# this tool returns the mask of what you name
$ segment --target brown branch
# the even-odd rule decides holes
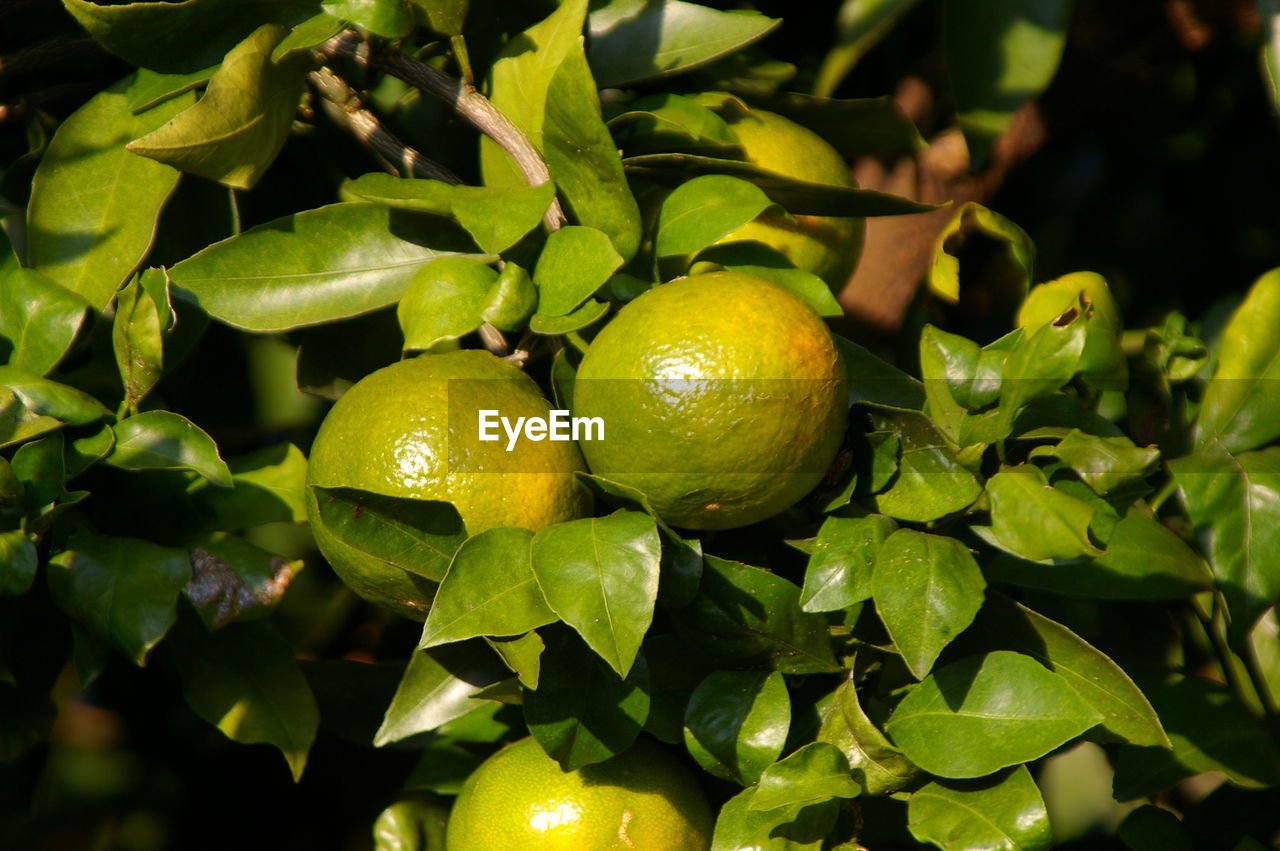
[[[349,130],[391,172],[421,178],[433,179],[452,184],[462,184],[462,180],[445,167],[426,157],[385,129],[374,115],[363,107],[357,94],[340,78],[325,66],[309,74],[310,82],[322,98],[321,104],[330,119]]]

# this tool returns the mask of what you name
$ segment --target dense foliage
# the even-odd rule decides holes
[[[106,847],[197,847],[236,841],[242,784],[268,809],[296,794],[359,803],[315,816],[330,831],[269,833],[272,848],[374,835],[380,848],[436,848],[450,798],[488,753],[529,734],[567,770],[604,761],[647,736],[695,768],[718,815],[712,848],[1049,848],[1079,840],[1094,847],[1253,849],[1280,837],[1280,269],[1260,276],[1242,301],[1192,319],[1170,310],[1126,330],[1112,287],[1083,263],[1046,282],[1031,237],[1009,218],[974,200],[946,208],[882,191],[801,180],[749,161],[726,113],[766,109],[819,133],[846,159],[916,157],[927,142],[891,98],[832,98],[874,44],[940,10],[949,106],[976,170],[993,157],[1019,109],[1050,85],[1068,37],[1068,0],[845,2],[832,50],[800,68],[769,55],[774,39],[828,40],[834,6],[793,26],[739,3],[450,0],[199,0],[110,4],[63,0],[66,11],[106,53],[94,91],[65,116],[32,110],[25,121],[27,151],[5,165],[0,193],[0,743],[5,832],[23,848],[92,834]],[[575,371],[599,330],[640,293],[711,264],[772,280],[837,324],[845,311],[826,281],[759,243],[724,238],[760,217],[946,217],[896,347],[838,325],[852,408],[842,452],[820,486],[788,510],[746,528],[696,533],[666,524],[640,491],[585,472],[596,515],[529,532],[500,527],[467,537],[453,505],[315,485],[326,519],[364,557],[440,584],[422,625],[359,600],[328,571],[307,530],[307,451],[326,406],[365,375],[400,358],[482,347],[519,365],[556,401],[571,406]],[[259,752],[198,781],[181,772],[226,750],[214,727],[233,742],[274,746],[298,785]]]

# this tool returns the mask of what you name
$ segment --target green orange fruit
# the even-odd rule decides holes
[[[308,485],[351,488],[387,496],[452,502],[470,535],[501,525],[535,530],[584,515],[590,508],[590,497],[574,474],[585,466],[574,442],[520,440],[507,452],[507,440],[479,441],[478,416],[480,409],[496,410],[506,417],[548,417],[550,406],[535,382],[515,366],[484,351],[464,350],[404,360],[370,374],[351,387],[336,403],[323,421],[312,447],[308,473]],[[347,544],[323,524],[314,492],[308,487],[308,511],[317,545],[342,579],[361,596],[420,620],[425,618],[437,583],[389,564]]]
[[[699,101],[714,110],[728,123],[748,162],[779,175],[812,183],[851,188],[857,187],[849,166],[827,141],[807,128],[773,112],[747,107],[739,100],[728,95],[711,93],[699,96]],[[864,219],[796,214],[789,216],[767,210],[751,222],[723,237],[718,244],[746,241],[759,242],[783,254],[795,266],[823,278],[833,290],[839,291],[850,277],[860,255],[865,227]]]
[[[727,271],[692,276],[653,288],[626,305],[593,340],[578,369],[574,393],[574,416],[599,417],[605,422],[605,439],[581,443],[591,472],[643,492],[659,515],[673,525],[697,529],[724,529],[750,524],[774,515],[793,505],[821,480],[840,447],[847,422],[847,392],[843,360],[824,322],[810,307],[786,289],[750,275]]]
[[[639,851],[705,851],[710,845],[714,820],[702,791],[689,771],[657,745],[642,742],[607,761],[566,773],[533,739],[526,737],[491,756],[465,780],[451,815],[447,831],[446,851],[603,851],[607,849],[635,849]]]

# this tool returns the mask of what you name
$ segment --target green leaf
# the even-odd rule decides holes
[[[1126,437],[1101,437],[1088,434],[1074,428],[1057,445],[1035,447],[1029,457],[1056,457],[1071,467],[1094,492],[1103,495],[1142,480],[1155,471],[1160,459],[1160,450],[1154,447],[1138,447]]]
[[[555,196],[555,186],[552,182],[530,187],[522,183],[514,186],[484,187],[453,185],[434,180],[398,178],[387,174],[370,173],[344,183],[339,192],[344,199],[380,203],[394,208],[455,217],[482,250],[490,254],[497,254],[513,246],[539,223]]]
[[[402,296],[415,272],[433,259],[457,253],[487,259],[470,253],[465,238],[440,221],[397,212],[385,206],[361,203],[340,203],[302,212],[263,224],[204,249],[169,270],[179,296],[194,301],[211,316],[238,328],[261,332],[288,330],[359,315],[394,303]]]
[[[705,678],[692,693],[686,709],[684,723],[684,740],[687,748],[703,769],[720,778],[749,786],[758,782],[764,772],[781,754],[791,722],[790,698],[782,675],[777,672],[750,672],[716,671]]]
[[[733,149],[737,147],[736,139],[725,120],[710,109],[692,98],[670,93],[660,93],[641,98],[630,104],[627,111],[610,118],[608,125],[622,148],[632,153],[653,150],[668,150],[674,147],[684,150],[706,148],[713,150]]]
[[[486,638],[486,642],[500,657],[509,669],[516,673],[520,683],[527,689],[534,690],[538,687],[541,670],[541,656],[545,649],[544,642],[537,632],[529,632],[524,635],[506,639]]]
[[[1102,715],[1101,729],[1113,739],[1136,745],[1167,746],[1169,741],[1155,711],[1143,693],[1117,663],[1066,627],[1003,595],[993,594],[975,621],[973,633],[980,636],[983,648],[1012,650],[1032,657],[1063,678],[1079,696]]]
[[[513,262],[508,261],[504,265],[481,308],[481,318],[503,331],[519,331],[535,311],[538,300],[538,292],[529,274],[521,267]]]
[[[1194,851],[1195,845],[1191,834],[1174,813],[1151,804],[1145,804],[1129,812],[1116,830],[1116,835],[1132,851]]]
[[[293,577],[302,567],[302,561],[289,561],[239,538],[224,536],[207,541],[191,550],[192,579],[184,586],[184,593],[211,632],[232,622],[260,619],[272,614]]]
[[[444,848],[449,810],[439,803],[417,800],[402,800],[390,805],[379,814],[373,825],[374,851],[439,851]],[[468,761],[472,768],[479,763]]]
[[[17,366],[0,366],[0,390],[8,390],[26,410],[35,415],[53,418],[69,425],[87,425],[110,415],[110,411],[92,396],[73,387],[40,377]]]
[[[355,24],[379,36],[392,39],[402,38],[412,33],[414,21],[413,13],[403,0],[326,0],[321,7],[327,14],[349,23]]]
[[[1238,638],[1244,636],[1263,613],[1280,598],[1280,566],[1270,554],[1280,551],[1280,447],[1240,454],[1193,455],[1169,462],[1193,525],[1207,534],[1209,560],[1230,612],[1230,634]]]
[[[0,532],[0,596],[18,596],[26,593],[32,585],[37,571],[38,561],[36,548],[26,533],[18,530]]]
[[[1165,789],[1192,775],[1210,771],[1222,772],[1235,783],[1250,787],[1271,787],[1280,784],[1280,750],[1262,722],[1223,685],[1187,676],[1173,683],[1151,688],[1149,694],[1173,745],[1172,750],[1155,747],[1122,746],[1117,756],[1113,791],[1117,800],[1126,801]]]
[[[1017,554],[1034,561],[1046,559],[1067,559],[1083,555],[1094,555],[1102,553],[1092,542],[1089,535],[1089,526],[1096,512],[1093,506],[1050,486],[1039,468],[1029,464],[1007,468],[988,479],[987,492],[991,502],[992,531],[1001,544]]]
[[[774,205],[764,192],[752,184],[734,177],[719,175],[705,175],[688,181],[672,192],[662,204],[655,247],[656,254],[660,257],[692,254],[708,246],[737,229]]]
[[[683,182],[698,176],[717,175],[735,177],[751,183],[763,190],[770,199],[793,215],[813,215],[863,218],[876,216],[907,215],[932,211],[939,208],[901,197],[871,190],[808,182],[785,176],[744,161],[681,153],[656,153],[628,157],[622,162],[627,173],[652,178],[662,183]]]
[[[631,511],[620,511],[603,518],[587,518],[551,526],[537,533],[532,543],[532,570],[551,610],[579,633],[589,646],[621,676],[626,676],[652,620],[658,589],[661,543],[655,523],[647,514]]]
[[[394,498],[348,488],[333,488],[312,486],[317,502],[320,518],[326,529],[347,545],[378,560],[410,573],[440,582],[446,574],[449,564],[467,535],[460,516],[452,504],[445,502]]]
[[[617,147],[602,119],[596,85],[580,45],[571,51],[552,78],[547,98],[542,147],[551,175],[577,221],[605,232],[624,261],[629,261],[639,248],[642,226],[639,208],[629,188]]]
[[[342,32],[343,26],[341,21],[323,12],[319,12],[301,20],[293,26],[289,32],[276,46],[272,52],[271,59],[277,62],[292,51],[303,51],[320,45]]]
[[[735,666],[765,665],[787,674],[826,673],[840,670],[832,654],[826,620],[822,615],[804,612],[799,609],[800,589],[785,579],[760,568],[706,555],[701,586],[697,597],[681,614],[677,627],[684,638],[714,661]]]
[[[195,0],[191,2],[140,2],[105,4],[88,0],[63,0],[63,5],[102,46],[133,64],[165,72],[184,73],[216,64],[234,46],[264,23],[293,24],[314,14],[315,4],[296,0]]]
[[[10,464],[11,488],[22,495],[21,506],[29,517],[40,513],[66,496],[65,485],[64,437],[60,434],[53,435],[25,444],[14,453]]]
[[[304,52],[288,54],[278,62],[272,62],[272,52],[288,31],[279,25],[264,25],[230,51],[210,80],[202,99],[155,130],[127,144],[127,150],[235,188],[252,189],[277,156],[288,137],[311,60]]]
[[[163,333],[161,313],[156,301],[142,287],[138,279],[131,282],[116,295],[116,310],[112,328],[112,340],[116,363],[124,387],[129,408],[136,411],[139,402],[153,389],[160,379],[163,371]]]
[[[1008,436],[1013,421],[998,410],[982,410],[998,399],[1008,352],[1022,336],[1018,330],[983,348],[963,337],[944,332],[928,324],[922,332],[920,344],[921,368],[930,417],[959,447],[993,443]]]
[[[141,263],[152,245],[160,212],[178,183],[179,173],[165,165],[127,151],[128,142],[158,127],[192,102],[192,95],[178,96],[136,117],[128,108],[128,80],[115,84],[93,98],[59,126],[36,171],[27,212],[27,252],[29,264],[61,286],[85,298],[95,309],[104,310],[117,290]]]
[[[532,279],[539,289],[538,312],[544,316],[555,317],[567,315],[593,295],[624,262],[614,249],[607,235],[593,228],[580,226],[567,226],[549,235],[535,268]]]
[[[469,643],[413,652],[403,676],[373,742],[378,748],[417,734],[431,731],[465,715],[478,706],[472,698],[507,674],[505,669],[483,645]]]
[[[469,4],[468,0],[412,0],[416,5],[425,11],[431,28],[437,32],[449,36],[460,35],[467,13]]]
[[[457,551],[435,597],[419,643],[421,649],[478,636],[515,636],[555,621],[557,616],[548,608],[533,572],[531,560],[532,531],[513,528],[498,528],[485,531],[465,541]]]
[[[0,352],[7,348],[7,363],[37,375],[46,375],[54,369],[73,343],[88,313],[89,303],[82,297],[62,287],[41,273],[28,269],[15,268],[0,274]]]
[[[530,320],[529,327],[533,332],[546,336],[566,334],[590,326],[604,317],[608,311],[609,304],[592,299],[566,316],[549,316],[536,312]]]
[[[818,276],[800,269],[780,267],[730,264],[726,263],[723,268],[764,279],[783,287],[795,295],[807,304],[818,314],[825,317],[836,317],[843,316],[843,309],[833,294],[829,286]]]
[[[1048,812],[1039,790],[1024,765],[994,777],[966,783],[948,782],[932,782],[911,795],[908,804],[908,828],[918,841],[931,843],[946,851],[965,851],[976,847],[993,851],[1044,851],[1053,845],[1053,837]]]
[[[290,646],[271,623],[259,622],[232,625],[211,634],[203,635],[176,668],[183,681],[184,696],[195,713],[222,731],[229,739],[245,744],[268,743],[282,751],[296,782],[301,776],[319,725],[319,714],[312,691],[301,671]]]
[[[936,237],[933,249],[933,260],[927,275],[927,283],[931,292],[945,300],[954,303],[960,299],[960,274],[958,257],[947,250],[964,230],[966,225],[1002,244],[1006,260],[1011,268],[1019,270],[1018,279],[1021,291],[1025,292],[1030,285],[1034,272],[1035,247],[1030,237],[1012,221],[975,202],[968,202],[958,207]]]
[[[862,708],[853,679],[848,676],[837,688],[822,718],[816,740],[834,745],[844,753],[851,769],[851,775],[864,794],[871,795],[882,795],[894,792],[906,786],[918,775],[919,771],[870,719]]]
[[[1081,303],[1077,303],[1057,320],[1017,339],[1004,361],[1000,392],[1000,422],[996,433],[1007,434],[1021,408],[1031,401],[1055,392],[1072,379],[1079,369],[1086,338],[1086,325]]]
[[[843,99],[810,96],[793,92],[761,93],[750,96],[752,106],[773,111],[811,130],[832,145],[844,159],[851,162],[867,155],[892,161],[903,155],[914,155],[928,146],[915,125],[892,96]]]
[[[245,455],[228,459],[227,463],[232,479],[231,489],[213,486],[205,479],[195,481],[188,491],[193,503],[210,516],[212,528],[224,531],[232,531],[272,522],[306,523],[306,506],[305,481],[307,469],[306,459],[298,448],[289,443],[279,443]]]
[[[563,770],[568,771],[604,761],[633,745],[648,716],[650,707],[648,666],[643,655],[638,655],[624,680],[570,632],[559,630],[549,634],[538,689],[525,694],[524,713],[530,732],[546,753],[558,762]]]
[[[815,95],[826,96],[832,94],[861,58],[891,30],[902,16],[916,4],[919,0],[844,0],[836,19],[835,45],[826,55],[818,72],[814,87]]]
[[[983,603],[986,584],[978,564],[963,544],[952,538],[926,534],[908,529],[899,529],[886,539],[876,555],[871,584],[876,610],[908,668],[917,679],[925,677],[943,649],[972,622]]]
[[[887,407],[920,411],[925,405],[924,389],[918,380],[883,360],[864,347],[838,335],[832,334],[845,364],[851,402],[865,402]]]
[[[1274,441],[1280,434],[1280,336],[1275,322],[1280,315],[1280,268],[1264,275],[1254,284],[1221,333],[1217,367],[1205,390],[1195,425],[1195,445],[1198,452],[1210,451],[1216,444],[1231,453],[1258,448]]]
[[[812,742],[766,768],[760,778],[755,795],[748,804],[748,809],[754,811],[774,810],[782,807],[803,806],[838,798],[851,798],[859,795],[859,788],[852,778],[848,761],[842,752],[835,746],[821,742]]]
[[[1064,47],[1071,4],[1068,0],[951,0],[944,6],[943,39],[950,88],[974,169],[984,164],[995,140],[1008,128],[1018,107],[1041,93],[1053,77]]]
[[[217,486],[230,488],[233,484],[230,471],[218,452],[216,444],[204,431],[181,415],[168,411],[157,410],[146,412],[127,418],[115,426],[116,443],[113,450],[103,461],[109,465],[129,470],[167,469],[172,470],[192,470]]]
[[[433,261],[419,270],[413,277],[397,308],[397,316],[403,333],[405,350],[429,350],[438,343],[455,340],[476,330],[483,322],[481,312],[491,289],[497,282],[498,274],[487,265],[467,257],[444,257]]]
[[[864,517],[828,517],[819,530],[806,572],[800,599],[802,609],[807,612],[839,611],[872,596],[872,573],[880,547],[897,527],[893,520],[877,514]]]
[[[68,549],[50,558],[48,576],[50,589],[56,602],[69,615],[109,641],[136,664],[144,664],[148,654],[175,622],[178,597],[190,576],[190,568],[185,551],[153,545],[142,540],[77,532],[67,542]]]
[[[1076,272],[1036,286],[1028,294],[1018,312],[1017,326],[1032,331],[1049,324],[1074,308],[1083,313],[1085,340],[1078,368],[1083,378],[1096,388],[1121,391],[1126,388],[1128,373],[1127,362],[1122,346],[1123,323],[1118,306],[1105,279],[1093,272]]]
[[[970,471],[962,466],[945,438],[927,417],[915,411],[878,407],[868,407],[873,429],[889,433],[898,438],[901,448],[897,474],[889,483],[888,488],[872,500],[878,512],[899,519],[914,522],[928,522],[962,510],[972,504],[982,492],[982,488]]]
[[[824,838],[834,829],[840,810],[840,803],[834,800],[803,806],[795,806],[766,811],[751,810],[750,806],[758,791],[753,787],[744,790],[724,804],[718,815],[712,840],[711,851],[817,851],[824,847]]]
[[[641,0],[614,0],[591,12],[588,24],[590,40],[589,60],[600,87],[615,87],[661,76],[682,73],[739,50],[765,36],[782,22],[755,12],[724,12],[680,0],[660,0],[656,2]]]
[[[218,63],[187,73],[168,74],[154,71],[147,68],[139,68],[133,80],[126,91],[127,105],[134,114],[142,113],[172,98],[203,86],[219,67]]]
[[[970,657],[938,669],[905,696],[887,723],[887,731],[910,760],[925,770],[942,778],[973,778],[1040,757],[1104,720],[1101,714],[1088,705],[1066,681],[1027,656],[1007,651],[999,651],[979,656]]]

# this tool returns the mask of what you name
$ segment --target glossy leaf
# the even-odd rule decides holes
[[[302,212],[261,225],[206,248],[169,269],[178,296],[194,301],[211,316],[236,327],[259,332],[287,330],[363,314],[398,301],[418,268],[441,256],[470,253],[465,240],[445,223],[371,204],[341,203]]]
[[[184,551],[157,546],[142,540],[77,532],[68,541],[68,549],[53,556],[49,563],[48,580],[54,599],[67,614],[107,640],[136,664],[143,665],[149,653],[175,622],[178,597],[190,576],[190,567]]]
[[[481,308],[481,318],[503,331],[515,331],[521,329],[536,309],[539,294],[529,274],[521,267],[513,262],[506,262]]]
[[[1167,746],[1168,740],[1157,714],[1144,694],[1118,664],[1065,626],[998,593],[991,597],[975,622],[975,631],[986,647],[1013,650],[1032,657],[1060,676],[1091,706],[1102,715],[1101,730],[1113,739],[1137,745]]]
[[[1137,447],[1129,438],[1103,437],[1088,434],[1073,428],[1063,439],[1053,446],[1037,447],[1030,453],[1031,457],[1049,456],[1058,458],[1070,467],[1098,494],[1105,495],[1126,485],[1141,481],[1156,470],[1160,457],[1160,451],[1154,447]]]
[[[736,271],[769,281],[783,287],[802,300],[819,315],[825,317],[838,317],[843,315],[843,309],[835,298],[829,286],[818,276],[800,269],[783,267],[768,266],[743,265],[724,263],[724,269]]]
[[[404,0],[327,0],[320,7],[329,15],[359,26],[379,36],[392,39],[405,37],[412,32],[414,20],[412,12]]]
[[[703,769],[718,777],[751,786],[759,781],[764,771],[778,759],[786,740],[791,721],[790,699],[782,675],[778,673],[717,671],[702,681],[691,695],[685,711],[684,744]]]
[[[50,417],[70,425],[87,425],[110,415],[109,411],[96,399],[88,394],[71,386],[40,377],[17,366],[0,366],[0,391],[7,390],[29,412],[37,416]]]
[[[515,636],[552,622],[557,618],[546,603],[533,572],[531,560],[532,533],[522,529],[498,528],[485,531],[465,541],[457,551],[434,599],[419,642],[420,649],[478,636]]]
[[[288,644],[273,626],[264,622],[233,625],[202,637],[190,655],[183,658],[178,670],[183,680],[184,695],[195,713],[219,728],[229,739],[246,744],[268,743],[282,751],[296,782],[301,776],[320,721],[314,696]]]
[[[984,164],[991,146],[1010,124],[1017,109],[1028,100],[1038,96],[1054,76],[1064,45],[1071,4],[1068,0],[997,0],[952,0],[945,5],[943,32],[948,78],[974,167]]]
[[[925,677],[946,645],[970,625],[983,603],[986,584],[978,564],[963,544],[952,538],[926,534],[908,529],[899,529],[886,539],[876,554],[871,584],[876,610],[908,668],[917,679]]]
[[[532,543],[532,570],[550,609],[582,636],[586,643],[620,675],[626,677],[651,621],[658,591],[661,544],[654,520],[641,512],[620,511],[603,518],[587,518],[551,526],[537,533]]]
[[[566,226],[550,235],[539,257],[533,275],[539,294],[537,311],[545,316],[563,316],[569,314],[596,292],[622,264],[623,260],[614,249],[607,235],[593,228],[578,226]]]
[[[448,502],[394,498],[348,488],[313,487],[321,520],[329,531],[349,546],[376,559],[416,575],[439,582],[443,579],[456,552],[467,536],[461,517],[454,506]]]
[[[545,183],[532,188],[526,185],[487,187],[454,185],[434,180],[398,178],[387,174],[370,173],[342,184],[341,193],[343,199],[379,203],[395,208],[455,217],[483,251],[496,254],[510,248],[538,225],[555,195],[555,184]]]
[[[86,299],[97,310],[105,309],[113,295],[141,263],[152,245],[160,212],[178,183],[179,173],[172,168],[125,150],[126,144],[160,125],[192,103],[192,95],[178,96],[136,117],[128,108],[127,79],[98,94],[60,125],[37,168],[27,211],[27,248],[29,264],[58,284]]]
[[[761,213],[773,207],[773,202],[758,187],[737,178],[720,175],[705,175],[688,181],[671,193],[663,203],[659,219],[655,250],[659,257],[692,254],[706,247],[756,218]]]
[[[35,546],[26,533],[19,530],[0,531],[0,596],[18,596],[24,594],[31,587],[37,571],[38,559]]]
[[[0,352],[7,352],[5,362],[39,376],[47,375],[57,365],[74,341],[87,315],[90,306],[82,297],[62,287],[41,273],[28,269],[15,268],[0,274]]]
[[[115,426],[116,446],[104,460],[107,464],[129,470],[168,469],[192,470],[219,487],[232,487],[232,480],[230,471],[218,452],[216,444],[204,431],[181,415],[169,411],[158,410],[146,412],[127,418]]]
[[[1280,337],[1276,327],[1276,318],[1280,316],[1280,268],[1265,274],[1254,284],[1221,333],[1217,367],[1205,390],[1195,427],[1196,451],[1205,452],[1219,446],[1233,453],[1262,447],[1280,437]]]
[[[1280,751],[1262,722],[1223,685],[1192,677],[1151,689],[1149,693],[1172,743],[1172,750],[1155,747],[1122,747],[1117,756],[1114,792],[1117,800],[1126,801],[1164,789],[1187,777],[1206,771],[1218,771],[1227,775],[1233,782],[1250,787],[1276,786],[1280,781]]]
[[[505,669],[483,645],[470,643],[413,652],[381,725],[374,738],[374,745],[381,747],[417,734],[435,730],[450,721],[460,718],[478,706],[472,698],[507,674]]]
[[[803,806],[838,798],[853,798],[859,793],[859,788],[852,778],[847,760],[842,752],[835,746],[821,742],[813,742],[802,747],[764,770],[757,785],[756,793],[748,804],[748,809],[755,811],[775,810],[781,807]]]
[[[592,299],[568,315],[562,316],[552,316],[536,313],[530,318],[529,329],[538,334],[549,336],[565,334],[580,330],[593,324],[603,318],[608,312],[609,304]]]
[[[680,0],[649,2],[642,0],[615,0],[592,12],[589,18],[589,60],[600,87],[613,87],[690,70],[740,49],[768,34],[780,21],[755,13],[731,13]]]
[[[1007,259],[1012,267],[1020,270],[1021,289],[1025,292],[1030,285],[1034,271],[1035,247],[1030,237],[1012,221],[975,202],[968,202],[958,207],[935,239],[932,263],[927,276],[928,287],[937,296],[953,303],[959,300],[960,274],[958,257],[946,250],[967,225],[1003,244]]]
[[[851,402],[865,402],[887,407],[919,411],[925,406],[925,394],[921,382],[883,360],[864,347],[838,335],[832,335],[844,360]]]
[[[945,438],[927,418],[919,412],[878,407],[871,409],[871,420],[874,428],[897,437],[901,446],[897,473],[883,492],[874,497],[874,506],[878,512],[898,519],[916,522],[928,522],[962,510],[974,502],[983,490],[971,472],[960,464]]]
[[[702,582],[697,598],[681,613],[678,627],[684,637],[713,660],[736,666],[767,665],[786,674],[823,673],[840,670],[832,654],[826,620],[822,615],[802,612],[799,607],[800,589],[789,581],[760,568],[705,555]]]
[[[524,714],[531,733],[545,751],[567,771],[603,761],[627,749],[635,740],[648,717],[650,706],[648,667],[642,654],[637,657],[624,680],[571,634],[559,631],[548,637],[538,689],[525,694]]]
[[[1122,341],[1123,324],[1116,301],[1106,280],[1100,275],[1090,272],[1076,272],[1033,287],[1020,307],[1016,320],[1018,326],[1031,332],[1053,322],[1073,308],[1080,310],[1083,315],[1085,340],[1080,359],[1079,368],[1084,380],[1099,389],[1122,391],[1126,389],[1128,372]]]
[[[835,827],[840,808],[840,801],[832,800],[805,806],[794,806],[765,811],[750,809],[757,792],[753,786],[744,790],[723,805],[718,815],[712,840],[711,851],[809,851],[819,851],[824,845],[824,839]]]
[[[424,10],[432,29],[444,35],[453,36],[461,34],[463,25],[468,11],[469,0],[412,0],[415,4]]]
[[[286,55],[278,62],[272,61],[272,52],[287,32],[278,25],[264,25],[229,52],[210,80],[202,99],[155,130],[127,144],[127,150],[239,189],[251,189],[277,156],[288,137],[311,60],[302,52]]]
[[[1233,636],[1240,637],[1246,634],[1262,613],[1280,598],[1280,566],[1269,554],[1280,549],[1280,448],[1238,454],[1194,455],[1170,462],[1192,523],[1206,534],[1209,561],[1227,603],[1231,618],[1230,629]]]
[[[1024,333],[1016,342],[1005,358],[1000,389],[1001,431],[1012,425],[1019,410],[1029,402],[1054,392],[1070,381],[1079,369],[1086,338],[1086,325],[1081,303],[1077,303],[1057,320],[1030,333]]]
[[[411,799],[399,801],[390,805],[379,814],[373,826],[374,851],[437,851],[444,848],[449,810],[438,803]]]
[[[127,102],[131,111],[136,114],[144,112],[176,96],[203,86],[218,68],[218,63],[204,68],[185,73],[167,74],[154,71],[144,67],[139,68],[134,79],[126,91]]]
[[[116,363],[123,384],[130,409],[135,411],[139,403],[157,384],[163,371],[163,327],[159,306],[136,278],[117,294],[115,315],[112,328],[112,340]]]
[[[1040,470],[1033,465],[1026,464],[1006,469],[991,477],[987,484],[987,492],[991,502],[992,531],[1004,546],[1013,552],[1031,560],[1062,559],[1102,553],[1090,540],[1089,527],[1096,512],[1090,504],[1051,487]]]
[[[843,752],[851,769],[851,775],[863,794],[882,795],[894,792],[907,786],[920,772],[870,719],[862,708],[853,679],[847,677],[837,688],[822,718],[817,737],[818,741],[832,744]]]
[[[932,782],[912,794],[908,806],[909,830],[918,841],[931,843],[945,851],[979,848],[995,851],[1043,851],[1053,845],[1053,837],[1048,812],[1039,790],[1025,766],[1019,767],[994,777],[968,783]]]
[[[999,651],[979,656],[970,657],[938,669],[906,695],[889,720],[886,730],[911,761],[930,773],[945,778],[973,778],[1040,757],[1104,720],[1103,716],[1086,703],[1066,681],[1027,656],[1007,651]]]
[[[684,150],[698,149],[722,150],[736,148],[736,140],[726,121],[713,111],[690,97],[669,93],[660,93],[641,98],[629,105],[628,110],[610,119],[608,125],[622,148],[632,153],[654,150],[668,150],[674,147]]]
[[[814,85],[815,94],[829,97],[861,58],[890,31],[900,18],[916,4],[919,0],[844,0],[836,19],[835,47],[824,57]]]
[[[211,486],[207,479],[195,482],[188,491],[194,503],[209,515],[211,527],[223,531],[233,531],[271,522],[306,523],[305,493],[306,459],[298,448],[288,443],[279,443],[245,455],[229,458],[227,463],[232,479],[232,489]]]
[[[91,0],[64,0],[63,4],[82,26],[106,49],[134,64],[164,72],[184,73],[216,64],[234,46],[264,23],[292,24],[304,19],[314,12],[314,4],[292,0],[204,0],[176,3],[142,2],[105,4]]]
[[[397,307],[397,317],[404,336],[404,349],[409,350],[429,350],[438,343],[454,340],[476,330],[483,322],[481,312],[498,275],[494,270],[478,261],[463,257],[444,257],[431,262],[415,274]]]
[[[541,656],[545,649],[544,642],[537,632],[529,632],[523,635],[507,639],[486,638],[486,642],[499,656],[510,670],[517,675],[520,683],[527,689],[535,690],[538,686],[541,672]]]
[[[828,517],[820,528],[810,557],[800,598],[801,608],[807,612],[837,611],[872,597],[872,573],[880,547],[897,527],[891,519],[878,515],[864,517]]]

